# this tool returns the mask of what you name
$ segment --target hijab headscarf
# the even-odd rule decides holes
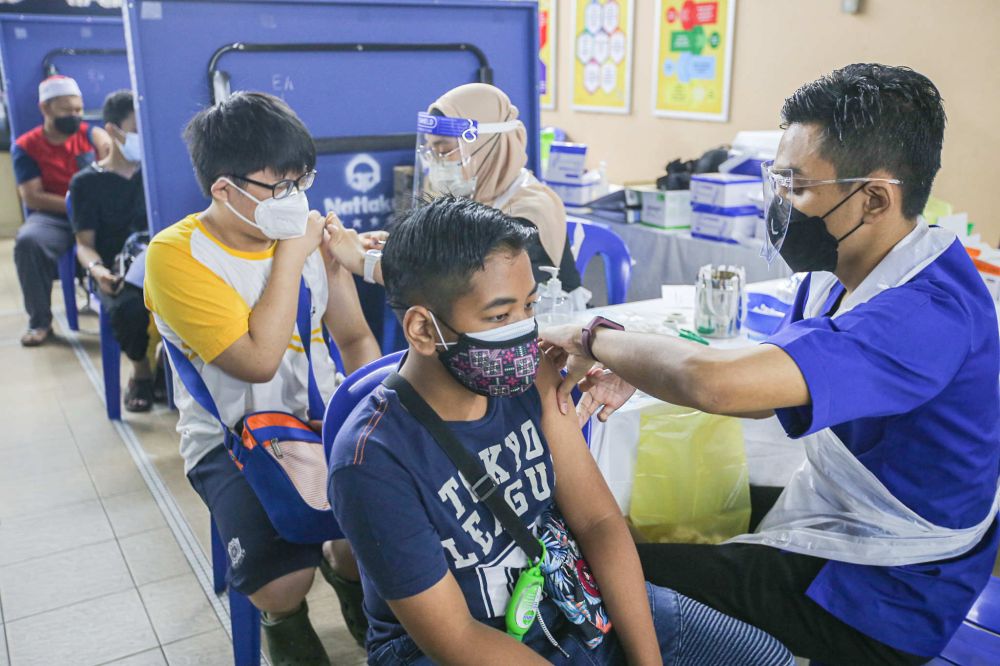
[[[475,200],[491,206],[500,199],[500,208],[510,216],[527,219],[538,227],[540,242],[554,265],[558,266],[562,258],[566,239],[566,214],[562,201],[552,190],[525,171],[527,136],[522,124],[518,129],[502,133],[480,135],[472,145],[472,171],[476,176]],[[482,123],[495,123],[516,120],[519,116],[518,109],[501,89],[487,84],[473,83],[460,86],[444,94],[427,109],[429,113],[437,112],[449,117],[467,118]],[[519,183],[521,183],[512,194],[510,189]]]

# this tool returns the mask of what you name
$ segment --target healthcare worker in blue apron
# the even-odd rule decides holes
[[[794,271],[809,273],[782,328],[762,346],[740,350],[715,350],[670,337],[626,332],[607,320],[542,332],[551,355],[568,357],[567,389],[586,372],[584,412],[599,408],[604,419],[637,388],[667,401],[721,414],[764,417],[775,413],[790,437],[801,438],[808,457],[753,532],[721,545],[651,544],[639,546],[646,577],[768,631],[798,655],[830,664],[919,664],[942,651],[989,579],[998,552],[997,494],[1000,459],[1000,341],[995,306],[966,251],[953,234],[919,219],[939,167],[945,120],[941,96],[930,80],[908,68],[856,63],[797,89],[781,109],[785,130],[774,162],[763,165],[769,258],[779,253]],[[591,369],[596,359],[609,371]]]

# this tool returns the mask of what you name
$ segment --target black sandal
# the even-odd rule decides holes
[[[151,411],[154,398],[153,393],[153,379],[130,379],[124,399],[124,405],[126,410],[133,413],[144,412]]]

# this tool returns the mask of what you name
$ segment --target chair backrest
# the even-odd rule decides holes
[[[985,588],[968,614],[966,618],[968,622],[987,630],[1000,635],[1000,579],[992,575]]]
[[[71,192],[67,191],[65,198],[65,202],[67,217],[72,224],[73,215],[72,210],[72,201]]]
[[[590,261],[596,255],[601,255],[604,261],[608,303],[612,305],[626,302],[632,267],[632,258],[624,241],[612,230],[602,225],[571,219],[567,224],[568,235],[571,241],[576,235],[578,224],[582,227],[584,237],[576,259],[576,267],[582,278]]]
[[[380,358],[360,368],[347,377],[331,397],[325,413],[322,431],[322,436],[325,452],[328,458],[334,439],[345,421],[357,404],[385,379],[402,358],[404,350]]]

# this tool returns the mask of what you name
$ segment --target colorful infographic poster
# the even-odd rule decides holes
[[[718,121],[728,121],[733,49],[734,20],[737,0],[715,0],[704,2],[692,0],[657,0],[654,81],[654,115],[665,117]]]
[[[557,22],[556,18],[558,0],[539,0],[539,91],[541,108],[551,110],[556,108],[556,94]]]
[[[573,106],[574,110],[628,114],[631,109],[631,83],[633,40],[633,0],[574,0],[574,61]]]

